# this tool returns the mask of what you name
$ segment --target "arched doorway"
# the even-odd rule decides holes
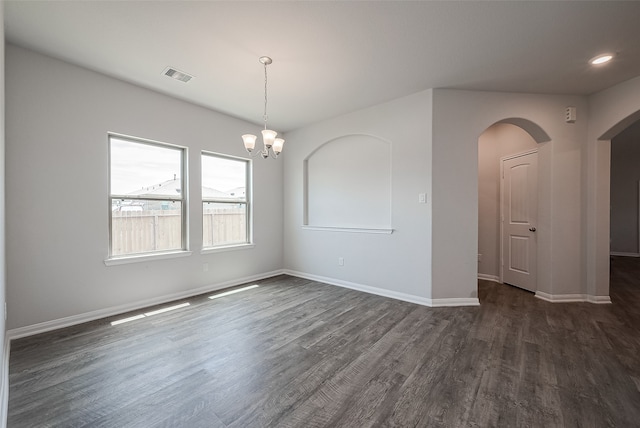
[[[523,173],[519,179],[523,185],[521,192],[527,193],[525,200],[536,202],[538,197],[537,190],[537,167],[533,171],[531,161],[537,159],[538,144],[550,141],[549,137],[541,128],[531,121],[520,118],[509,118],[495,123],[486,129],[478,139],[478,278],[495,282],[503,282],[505,271],[511,284],[531,291],[536,291],[537,285],[536,280],[537,272],[536,261],[538,249],[537,244],[536,228],[528,224],[523,234],[520,230],[515,241],[510,233],[509,222],[503,222],[504,202],[511,200],[509,191],[505,199],[502,189],[506,177],[510,176],[509,168],[503,166],[513,164]],[[504,264],[504,260],[513,261],[510,242],[522,243],[520,266],[513,266],[509,263]],[[531,216],[537,219],[537,210],[534,203],[524,203],[533,206]],[[526,184],[527,180],[534,183]]]
[[[640,120],[629,126],[611,139],[610,195],[610,255],[640,257],[639,208],[640,161]]]
[[[611,247],[611,144],[613,139],[635,123],[640,120],[640,109],[624,117],[611,126],[603,133],[598,133],[588,152],[587,177],[588,190],[587,197],[587,247],[586,264],[587,292],[589,300],[595,303],[610,303],[609,292],[610,259]],[[613,107],[605,105],[608,109],[613,109]]]

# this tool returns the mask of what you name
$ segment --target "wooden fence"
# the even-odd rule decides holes
[[[203,211],[203,247],[208,247],[243,243],[248,242],[246,214],[244,208],[220,209],[209,209],[205,208]]]
[[[112,213],[112,255],[119,255],[171,250],[182,248],[182,239],[181,232],[182,224],[180,211],[175,210],[155,210],[151,211],[128,211]],[[205,209],[203,216],[203,247],[209,247],[247,242],[246,216],[243,209]]]

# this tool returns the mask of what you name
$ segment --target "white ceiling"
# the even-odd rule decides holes
[[[640,2],[515,1],[511,2],[352,1],[348,2],[140,1],[5,1],[5,28],[7,41],[28,48],[256,123],[262,121],[264,72],[257,58],[266,54],[275,60],[269,68],[269,125],[276,130],[285,131],[429,88],[444,88],[560,94],[590,94],[640,75]],[[187,85],[161,75],[168,65],[197,76]],[[614,62],[597,68],[587,65],[588,59],[605,50],[618,53]]]

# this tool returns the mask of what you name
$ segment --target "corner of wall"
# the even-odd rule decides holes
[[[8,390],[9,343],[6,337],[6,276],[5,223],[5,121],[5,83],[4,72],[5,66],[4,59],[5,55],[4,50],[5,43],[4,32],[4,1],[0,6],[0,116],[0,342],[2,359],[0,369],[0,427],[5,427],[7,422]]]

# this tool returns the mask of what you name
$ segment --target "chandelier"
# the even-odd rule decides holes
[[[261,151],[257,152],[265,159],[269,157],[276,159],[283,149],[284,139],[280,138],[277,138],[277,132],[267,129],[267,100],[267,66],[272,63],[272,58],[265,56],[259,58],[259,62],[264,65],[264,113],[263,117],[264,123],[264,128],[262,131],[263,143],[264,147]],[[242,135],[245,149],[251,154],[254,150],[257,137],[251,134]]]

